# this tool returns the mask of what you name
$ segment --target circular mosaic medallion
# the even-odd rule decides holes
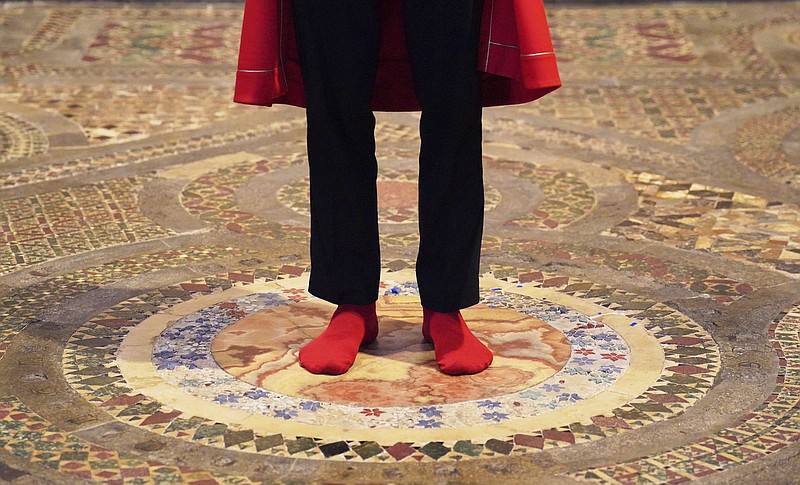
[[[382,223],[409,223],[418,221],[418,170],[406,169],[379,169],[377,182],[378,210],[378,220]],[[277,195],[279,201],[285,206],[300,214],[310,217],[309,201],[310,197],[310,178],[306,177],[295,182],[285,185],[278,190]],[[486,185],[484,191],[484,210],[488,211],[494,208],[500,203],[502,196],[496,188]]]
[[[710,337],[688,318],[667,307],[605,286],[536,271],[501,280],[487,274],[481,280],[481,303],[461,311],[476,335],[490,346],[496,357],[490,369],[473,376],[446,376],[436,369],[432,346],[422,341],[420,327],[422,314],[413,269],[383,272],[378,309],[381,332],[377,341],[360,353],[351,371],[341,376],[312,375],[297,365],[297,350],[322,332],[336,306],[307,294],[308,272],[281,278],[238,274],[190,282],[143,297],[151,310],[147,316],[124,311],[132,321],[100,315],[73,335],[64,354],[64,368],[73,387],[119,419],[191,441],[249,451],[316,459],[339,458],[376,461],[399,460],[414,455],[419,459],[445,460],[519,453],[597,439],[673,416],[698,399],[710,387],[718,367],[718,353]],[[87,380],[80,367],[90,363],[96,373],[101,362],[105,378]],[[82,345],[102,337],[105,349],[87,354]],[[173,300],[159,306],[158,298]]]

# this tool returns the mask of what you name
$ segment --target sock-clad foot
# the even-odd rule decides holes
[[[352,365],[361,346],[370,344],[377,338],[378,326],[375,302],[368,305],[340,304],[335,311],[327,328],[320,335],[307,345],[300,349],[299,356],[300,365],[312,373],[338,375],[347,372]]]
[[[441,371],[450,375],[465,375],[478,373],[486,369],[491,363],[494,356],[489,349],[472,334],[459,311],[449,312],[436,312],[423,307],[423,335],[426,341],[434,345],[436,359]]]

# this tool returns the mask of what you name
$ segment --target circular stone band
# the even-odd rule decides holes
[[[381,407],[384,413],[377,417],[360,414],[364,408],[316,402],[275,393],[269,397],[273,410],[277,405],[276,417],[246,410],[232,402],[221,404],[197,396],[196,387],[181,386],[175,381],[170,382],[157,370],[158,360],[154,363],[149,360],[153,348],[151,342],[157,341],[160,335],[183,318],[194,315],[200,305],[209,306],[241,298],[242,289],[235,288],[172,307],[167,318],[155,315],[133,329],[123,341],[117,360],[122,375],[133,388],[153,399],[168,404],[179,400],[184,410],[187,403],[196,415],[227,422],[246,423],[256,432],[308,434],[325,439],[337,439],[345,428],[348,439],[385,441],[388,436],[403,441],[417,441],[441,439],[489,439],[526,430],[566,425],[575,420],[586,421],[600,410],[607,411],[624,404],[647,390],[661,374],[664,354],[658,342],[640,326],[630,327],[631,320],[622,315],[608,314],[605,308],[562,295],[545,288],[534,288],[494,280],[485,282],[507,293],[526,295],[540,300],[544,299],[565,307],[577,306],[583,313],[600,316],[596,320],[610,328],[631,346],[631,365],[606,390],[597,390],[587,398],[564,399],[557,394],[539,406],[520,406],[519,403],[535,403],[548,387],[558,386],[558,381],[570,377],[569,372],[588,377],[589,371],[574,361],[581,355],[575,353],[565,368],[541,384],[518,392],[486,400],[440,405],[428,410],[428,416],[412,417],[419,414],[418,408]],[[307,276],[246,287],[250,294],[265,293],[307,286]],[[224,371],[203,366],[198,358],[195,376],[213,381]],[[435,413],[440,425],[434,428],[412,425]],[[413,272],[406,270],[400,274],[392,273],[394,279],[413,278]],[[245,384],[239,391],[240,396],[258,391]],[[202,354],[196,342],[192,342],[191,354]],[[579,334],[573,337],[573,342],[588,338]],[[228,389],[231,383],[223,380],[221,387]],[[612,334],[598,332],[602,336],[617,338]],[[589,382],[585,379],[579,384],[585,387]],[[178,339],[178,346],[188,342]],[[481,419],[487,414],[495,419]],[[448,425],[451,420],[461,425]],[[209,342],[215,334],[207,334]],[[584,324],[592,321],[583,317]],[[575,333],[576,327],[566,331]]]
[[[497,279],[487,274],[480,280],[484,295],[482,304],[501,306],[503,301],[518,298],[546,301],[564,311],[578,311],[592,325],[605,325],[624,338],[631,350],[629,368],[619,379],[597,395],[545,413],[476,424],[473,419],[469,425],[423,429],[356,428],[322,422],[323,426],[277,419],[197,397],[165,381],[152,357],[155,339],[164,330],[189,315],[207,309],[210,305],[255,297],[262,291],[286,290],[290,299],[301,297],[297,289],[307,281],[307,271],[258,279],[253,274],[231,273],[172,286],[120,304],[79,329],[68,342],[64,354],[65,377],[77,391],[121,421],[200,444],[227,447],[235,445],[237,450],[314,459],[358,459],[370,461],[401,460],[409,456],[440,461],[524,453],[599,439],[675,416],[702,396],[710,386],[719,367],[719,354],[711,338],[698,326],[677,311],[659,303],[595,283],[540,272],[520,273],[518,278]],[[412,270],[385,272],[383,280],[387,298],[411,297],[416,290]],[[485,413],[507,413],[503,407],[490,408],[504,396],[491,396]],[[149,308],[147,316],[130,310],[138,306]],[[106,373],[102,378],[85,376],[102,372]]]

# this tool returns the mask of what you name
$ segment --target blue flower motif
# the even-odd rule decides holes
[[[589,337],[578,337],[576,338],[569,338],[570,342],[573,347],[587,347],[585,348],[593,347],[597,343]]]
[[[606,341],[609,342],[614,341],[619,339],[619,338],[616,334],[605,332],[607,333],[603,333],[595,335],[592,338],[596,340]]]
[[[593,374],[589,377],[589,381],[598,384],[604,384],[613,382],[616,379],[610,374]]]
[[[485,407],[488,409],[494,409],[500,407],[501,407],[501,403],[497,401],[486,400],[478,402],[478,407]]]
[[[621,373],[623,369],[620,367],[616,365],[612,364],[607,364],[609,365],[604,365],[600,366],[599,371],[602,372],[610,374],[613,373]]]
[[[590,374],[590,370],[584,367],[580,367],[570,366],[565,368],[561,371],[563,372],[570,375],[588,375]]]
[[[483,419],[486,420],[491,420],[495,422],[499,422],[503,420],[509,419],[507,414],[498,412],[494,411],[496,412],[488,413],[483,413]]]
[[[292,419],[293,417],[297,417],[297,412],[288,408],[285,408],[285,409],[278,411],[275,412],[274,417],[277,418],[282,418],[286,420]]]
[[[535,389],[537,390],[527,390],[520,392],[520,396],[527,399],[536,400],[544,396],[544,394],[541,390]]]
[[[591,359],[585,356],[581,356],[574,359],[573,360],[574,363],[584,366],[585,365],[590,365],[597,360],[595,359]]]
[[[439,428],[441,427],[443,423],[433,420],[435,419],[430,419],[428,420],[420,420],[417,422],[417,426],[421,426],[425,428]]]
[[[161,350],[163,351],[156,352],[152,355],[155,357],[159,359],[168,359],[176,356],[176,352],[175,351],[167,350]]]
[[[271,293],[263,293],[259,295],[259,301],[263,304],[270,306],[274,306],[285,305],[289,303],[285,300],[279,293],[269,292]]]
[[[438,417],[442,417],[442,412],[434,406],[429,406],[431,407],[424,407],[419,410],[419,412],[429,418]]]
[[[566,337],[583,337],[588,336],[587,332],[585,330],[581,329],[575,329],[565,332]]]
[[[558,392],[562,390],[563,389],[560,384],[544,384],[543,386],[546,392]]]
[[[216,402],[223,403],[238,403],[240,398],[238,395],[234,394],[220,394],[214,398],[215,403]]]
[[[182,355],[181,356],[182,359],[193,361],[202,359],[206,356],[195,351],[190,352],[190,353]]]
[[[563,393],[558,396],[558,400],[564,402],[564,401],[569,402],[576,402],[583,399],[577,394],[575,393]]]
[[[180,366],[180,362],[175,360],[164,360],[160,362],[159,361],[157,368],[157,370],[164,370],[162,369],[173,370]]]
[[[244,396],[254,400],[266,397],[267,397],[271,394],[267,391],[262,389],[258,389],[254,390],[250,390],[244,393]]]
[[[322,407],[322,404],[318,402],[314,401],[305,401],[300,404],[300,408],[308,411],[315,412]]]

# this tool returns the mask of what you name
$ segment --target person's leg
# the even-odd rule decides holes
[[[375,311],[380,275],[380,255],[377,214],[377,165],[374,136],[375,119],[370,104],[377,65],[379,38],[378,6],[376,0],[292,0],[299,57],[307,105],[307,133],[310,182],[311,237],[311,271],[308,291],[313,295],[339,305],[324,333],[300,351],[300,364],[313,373],[341,374],[350,368],[360,345],[371,342],[378,332]]]
[[[479,269],[484,209],[480,83],[481,74],[477,67],[478,38],[482,8],[482,0],[405,0],[405,26],[415,90],[422,109],[420,128],[421,141],[419,187],[420,244],[416,272],[424,314],[424,333],[434,344],[440,369],[449,374],[472,374],[485,369],[492,361],[492,353],[470,333],[458,310],[479,303]]]

